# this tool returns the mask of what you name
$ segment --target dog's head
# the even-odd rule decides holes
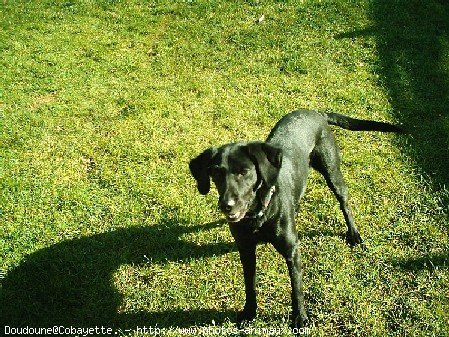
[[[238,143],[228,144],[215,149],[215,147],[207,149],[191,161],[189,165],[191,173],[196,180],[199,192],[204,195],[208,193],[210,189],[210,177],[216,185],[219,195],[219,206],[222,212],[226,215],[228,222],[237,222],[243,219],[254,202],[256,196],[256,192],[263,184],[267,187],[274,186],[282,163],[282,153],[281,149],[267,143],[261,142],[252,142],[248,143]]]

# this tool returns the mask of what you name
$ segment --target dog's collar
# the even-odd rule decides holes
[[[276,189],[277,188],[273,185],[269,190],[267,194],[262,202],[262,208],[256,216],[257,217],[259,218],[263,216],[265,211],[268,207],[272,199],[274,193]]]
[[[274,194],[276,190],[276,186],[274,184],[268,191],[266,195],[260,199],[261,207],[261,209],[257,213],[245,216],[248,218],[258,219],[262,218],[271,201]],[[260,183],[256,190],[255,189],[256,193],[259,191],[262,186],[262,183]]]

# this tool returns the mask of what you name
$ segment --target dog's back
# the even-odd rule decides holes
[[[295,156],[296,151],[303,151],[298,155],[310,154],[314,147],[317,140],[317,135],[319,135],[320,131],[328,127],[327,119],[321,114],[315,111],[302,109],[294,111],[286,115],[278,121],[271,131],[267,139],[267,142],[283,149],[284,154]]]
[[[267,142],[282,149],[283,155],[283,163],[279,175],[279,179],[278,183],[282,185],[290,185],[289,188],[281,188],[283,191],[294,191],[291,202],[296,204],[305,192],[308,173],[312,153],[320,139],[321,135],[331,132],[328,126],[326,118],[321,114],[315,111],[307,110],[296,110],[286,115],[277,122],[267,139]]]

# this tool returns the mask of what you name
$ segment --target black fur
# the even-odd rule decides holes
[[[209,176],[213,179],[219,194],[219,207],[225,214],[239,251],[244,273],[246,300],[244,308],[237,318],[238,323],[251,320],[255,317],[257,308],[255,287],[256,245],[261,242],[270,242],[286,260],[291,281],[292,293],[292,326],[297,327],[305,326],[307,319],[304,303],[302,280],[303,271],[298,246],[295,224],[295,215],[298,204],[305,191],[309,168],[313,167],[321,173],[338,200],[348,228],[346,236],[347,243],[352,246],[362,243],[360,235],[354,223],[348,201],[348,191],[340,170],[340,157],[339,150],[329,124],[335,125],[351,130],[362,130],[392,132],[401,132],[400,127],[391,124],[350,118],[339,114],[305,110],[297,110],[283,117],[275,126],[265,142],[232,143],[216,148],[209,148],[190,162],[190,170],[197,182],[200,193],[205,194],[210,190]]]

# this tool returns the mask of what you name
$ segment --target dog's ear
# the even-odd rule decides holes
[[[282,165],[283,154],[281,149],[270,144],[263,142],[251,142],[253,143],[248,143],[246,147],[249,155],[254,160],[263,181],[269,186],[273,186],[275,183],[278,176],[279,171]]]
[[[203,195],[205,195],[209,192],[210,188],[210,180],[208,171],[210,164],[212,158],[217,152],[216,148],[209,148],[203,152],[198,156],[190,161],[189,165],[190,171],[192,175],[195,179],[197,183],[197,187],[199,192]]]

